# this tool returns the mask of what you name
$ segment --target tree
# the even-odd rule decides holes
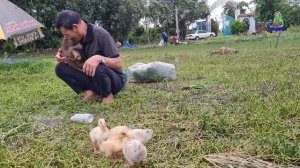
[[[204,18],[209,14],[209,9],[205,2],[200,2],[197,0],[150,0],[149,10],[150,12],[150,16],[152,20],[156,25],[160,26],[167,31],[168,30],[176,27],[176,23],[175,10],[177,7],[178,11],[178,17],[179,23],[178,23],[180,31],[180,37],[184,37],[187,32],[188,28],[189,25],[197,19]]]
[[[164,0],[152,0],[150,1],[149,10],[149,16],[154,24],[158,26],[168,27],[168,26],[172,25],[174,21],[174,17],[172,14],[172,9],[168,3]]]
[[[279,10],[283,15],[285,23],[285,24],[290,25],[299,25],[300,23],[300,14],[299,16],[300,8],[300,1],[296,0],[284,0],[286,1],[278,0],[255,0],[251,1],[256,5],[256,15],[259,21],[272,21],[274,17],[274,13]]]
[[[249,4],[247,2],[243,1],[238,3],[240,4],[238,5],[240,9],[240,13],[243,14],[245,14],[246,10],[245,8],[244,10],[244,7],[249,8]]]
[[[245,14],[246,10],[245,8],[244,10],[244,7],[249,8],[249,4],[247,2],[243,1],[242,1],[238,3],[237,3],[233,1],[228,1],[223,7],[223,13],[234,18],[235,18],[235,11],[238,7],[240,9],[240,13],[243,14]]]
[[[235,10],[237,5],[236,3],[232,1],[228,1],[223,7],[223,13],[234,18],[235,18]]]
[[[256,4],[256,14],[260,21],[271,21],[273,19],[276,9],[279,9],[280,1],[282,0],[253,0],[252,2]]]
[[[205,18],[210,14],[208,6],[207,7],[206,3],[200,2],[197,1],[199,0],[189,0],[181,2],[181,3],[179,7],[180,19],[180,23],[181,37],[185,37],[186,34],[188,34],[188,28],[190,25],[192,23],[196,20],[200,18]]]
[[[11,2],[15,4],[24,10],[45,25],[46,28],[42,30],[46,37],[41,40],[35,42],[18,48],[19,50],[26,49],[30,46],[33,46],[39,48],[55,48],[59,47],[61,39],[61,35],[56,29],[54,25],[55,18],[58,12],[62,10],[67,9],[73,10],[79,12],[83,19],[93,23],[99,24],[109,31],[115,39],[123,40],[127,40],[128,33],[133,27],[137,26],[140,20],[144,15],[143,15],[145,8],[145,0],[116,0],[112,1],[108,0],[91,0],[87,1],[75,0],[11,0]]]
[[[144,9],[145,9],[143,0],[116,0],[112,1],[108,0],[97,0],[85,1],[85,5],[82,5],[82,0],[73,0],[68,2],[68,8],[76,11],[80,11],[81,16],[93,23],[97,23],[107,30],[116,39],[123,41],[127,39],[129,31],[133,28],[138,25],[139,21],[144,15]]]

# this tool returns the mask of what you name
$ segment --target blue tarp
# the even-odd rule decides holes
[[[131,44],[127,42],[126,42],[124,43],[123,43],[121,47],[123,48],[127,48],[132,49],[137,47],[133,44]]]
[[[25,62],[32,62],[32,60],[26,59],[11,58],[6,58],[8,59],[4,59],[3,62],[6,64],[12,65],[13,64]]]

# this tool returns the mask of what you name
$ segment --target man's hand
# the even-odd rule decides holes
[[[83,72],[87,75],[93,77],[95,74],[96,69],[99,64],[100,64],[102,60],[102,56],[96,55],[91,57],[87,60],[86,60],[83,66]]]
[[[56,60],[61,63],[61,62],[66,63],[67,63],[67,57],[63,57],[62,55],[62,51],[63,50],[59,49],[55,57],[56,57]]]

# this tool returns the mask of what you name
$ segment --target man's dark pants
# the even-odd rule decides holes
[[[168,37],[164,37],[163,39],[164,43],[164,45],[167,45],[168,41]]]
[[[96,68],[95,76],[93,77],[88,76],[84,73],[81,71],[77,70],[73,68],[67,64],[63,63],[58,63],[55,69],[56,75],[66,83],[78,94],[85,91],[90,90],[104,98],[108,96],[111,92],[114,95],[121,91],[123,89],[125,82],[121,75],[105,65],[101,64]]]

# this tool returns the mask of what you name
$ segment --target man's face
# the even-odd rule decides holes
[[[81,39],[80,33],[79,32],[78,25],[73,25],[73,29],[71,30],[65,29],[67,28],[62,27],[59,29],[60,31],[64,36],[64,37],[69,38],[75,41],[80,41]]]

